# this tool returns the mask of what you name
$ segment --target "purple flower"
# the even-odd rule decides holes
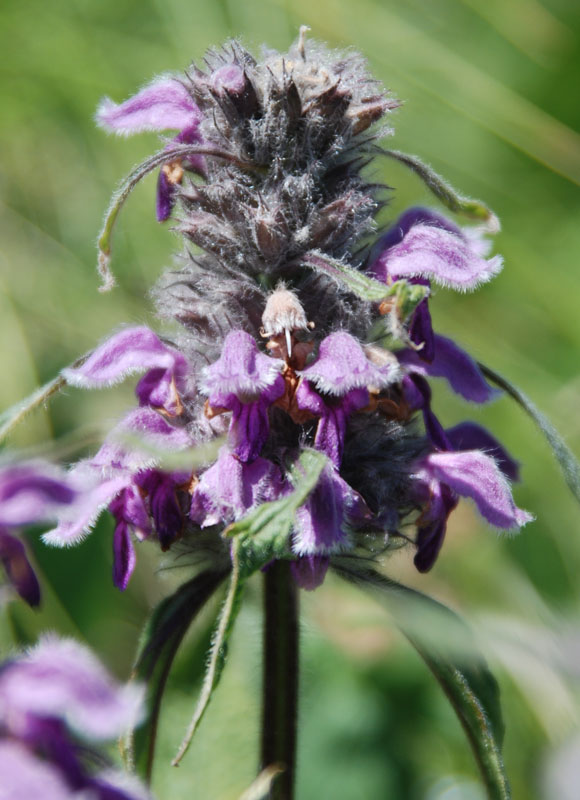
[[[320,417],[315,438],[315,448],[327,454],[336,467],[340,467],[348,418],[355,412],[367,406],[370,400],[369,387],[377,391],[393,383],[400,375],[395,361],[387,361],[383,366],[377,366],[369,360],[360,344],[347,332],[335,332],[321,342],[317,359],[312,364],[301,371],[302,380],[296,393],[298,407]]]
[[[124,686],[117,685],[88,649],[71,640],[59,640],[53,637],[46,637],[26,655],[4,664],[0,672],[0,770],[2,776],[2,788],[10,800],[27,800],[37,792],[39,797],[55,800],[78,797],[78,791],[98,800],[143,800],[149,796],[141,786],[109,770],[94,775],[95,755],[85,745],[114,739],[139,721],[144,692],[134,685]]]
[[[155,333],[145,326],[140,327],[124,329],[107,340],[93,351],[87,359],[78,367],[65,369],[62,374],[69,384],[82,388],[100,388],[115,385],[130,375],[147,371],[137,385],[136,392],[140,405],[157,408],[172,416],[178,415],[182,409],[179,393],[183,388],[184,381],[188,368],[186,359],[180,352],[164,344]]]
[[[163,416],[150,408],[141,408],[130,413],[118,426],[94,457],[78,463],[71,472],[75,483],[84,488],[83,502],[68,512],[61,512],[57,527],[42,536],[45,543],[62,547],[77,543],[90,531],[103,510],[109,508],[116,521],[113,543],[113,580],[118,589],[125,590],[135,565],[135,555],[131,534],[141,539],[148,538],[155,530],[162,548],[166,550],[181,533],[183,516],[176,494],[180,486],[190,479],[190,474],[181,472],[167,473],[153,468],[156,462],[155,451],[174,452],[191,447],[195,443],[185,429],[172,426]],[[128,447],[125,438],[133,439]]]
[[[249,462],[258,457],[268,437],[269,431],[268,408],[285,393],[285,384],[281,372],[283,361],[272,358],[260,352],[254,339],[244,331],[233,331],[226,337],[220,358],[205,371],[204,390],[208,397],[207,414],[211,416],[228,411],[233,412],[229,432],[229,439],[232,450],[241,461]]]
[[[79,495],[72,482],[57,468],[45,462],[31,462],[7,466],[0,470],[0,559],[9,581],[20,596],[32,607],[38,606],[40,602],[40,587],[34,571],[28,559],[23,543],[9,531],[13,529],[56,519],[64,507],[75,507]]]
[[[291,569],[294,580],[298,586],[308,591],[312,591],[322,585],[327,571],[330,564],[330,560],[328,556],[320,555],[309,555],[300,557],[291,563]]]
[[[468,290],[488,281],[501,270],[503,263],[499,255],[487,260],[483,257],[487,245],[478,235],[477,231],[463,231],[444,217],[428,209],[412,208],[403,214],[379,242],[377,249],[379,254],[370,269],[378,279],[388,282],[404,278],[421,278],[431,280],[445,287],[461,290]]]
[[[512,457],[498,440],[488,431],[476,423],[467,421],[459,424],[445,431],[452,449],[461,451],[468,450],[481,450],[493,458],[505,476],[511,481],[520,481],[519,463]]]
[[[371,266],[371,270],[378,279],[388,283],[404,278],[411,282],[429,285],[431,280],[444,286],[460,290],[467,290],[489,280],[501,270],[502,260],[500,256],[487,260],[483,257],[487,253],[488,245],[477,230],[462,230],[449,220],[431,210],[418,207],[406,211],[381,239],[378,246],[379,254]],[[447,379],[454,391],[471,401],[481,403],[493,399],[498,393],[487,382],[473,359],[450,339],[434,334],[427,297],[417,306],[410,320],[408,334],[412,346],[398,352],[399,360],[410,372]]]
[[[399,351],[396,356],[409,373],[433,377],[440,377],[446,379],[454,391],[468,401],[479,403],[485,403],[494,399],[500,394],[499,390],[495,389],[488,383],[476,362],[450,339],[439,335],[434,335],[434,357],[430,363],[421,358],[421,352],[408,348]]]
[[[361,496],[342,479],[332,464],[328,463],[323,470],[317,484],[304,504],[296,513],[292,550],[299,555],[315,556],[326,555],[348,547],[348,526],[362,523],[370,518],[370,512]]]
[[[418,551],[415,557],[415,564],[420,571],[427,571],[434,563],[444,538],[448,516],[457,504],[458,496],[472,498],[481,515],[496,528],[513,530],[533,520],[533,516],[515,505],[508,482],[495,460],[479,450],[449,452],[434,452],[425,457],[416,465],[415,480],[415,490],[418,501],[426,506],[418,525]]]
[[[193,491],[190,512],[191,519],[202,527],[206,527],[231,522],[240,518],[260,503],[276,499],[288,491],[287,482],[283,479],[280,469],[268,460],[258,457],[249,463],[245,463],[224,448],[215,464],[203,473]]]
[[[176,129],[180,131],[170,144],[191,144],[202,141],[198,128],[201,118],[201,113],[184,85],[175,78],[168,76],[158,78],[146,86],[134,96],[121,104],[116,104],[107,98],[102,101],[97,111],[96,118],[98,123],[107,130],[123,135],[130,135],[148,131],[162,131]],[[177,185],[181,182],[184,168],[204,175],[204,157],[193,155],[165,165],[160,172],[158,181],[156,207],[158,221],[165,221],[170,215],[173,207]]]

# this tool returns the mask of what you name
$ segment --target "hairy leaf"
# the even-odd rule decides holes
[[[566,483],[576,498],[580,503],[580,464],[550,421],[539,411],[535,405],[525,394],[503,377],[485,365],[479,363],[480,369],[488,379],[502,389],[520,405],[533,420],[546,438],[563,472]]]
[[[351,557],[333,559],[334,570],[342,577],[351,582],[378,592],[386,602],[399,627],[424,660],[446,693],[468,737],[487,789],[490,800],[509,800],[511,795],[501,753],[504,728],[500,705],[498,685],[478,650],[473,634],[467,625],[452,611],[431,598],[388,579],[369,566],[362,565]]]
[[[232,569],[228,592],[218,619],[217,627],[213,635],[208,664],[200,695],[191,721],[179,750],[172,762],[173,766],[178,766],[189,747],[196,731],[206,711],[214,691],[218,684],[226,662],[228,643],[236,619],[240,609],[244,586],[244,581],[240,575],[239,549],[240,541],[235,539],[232,545]]]
[[[303,259],[304,263],[317,271],[327,275],[332,278],[355,295],[369,302],[380,302],[391,298],[400,311],[402,318],[406,319],[429,293],[429,288],[425,286],[412,284],[404,280],[397,281],[389,285],[383,283],[368,275],[324,254],[317,251],[313,251],[306,254]]]
[[[263,504],[239,521],[230,525],[226,532],[232,539],[232,570],[228,592],[221,611],[213,637],[207,669],[199,698],[193,716],[177,754],[172,763],[177,766],[187,751],[203,717],[221,677],[227,656],[228,642],[241,606],[243,591],[248,578],[275,558],[290,557],[288,542],[295,512],[305,501],[316,485],[321,472],[328,460],[323,454],[313,450],[304,450],[291,474],[295,490],[280,500]]]
[[[132,678],[146,684],[146,717],[144,723],[130,735],[126,744],[126,756],[131,767],[148,782],[151,778],[159,713],[168,675],[180,644],[193,620],[226,576],[228,571],[204,571],[178,588],[175,593],[161,602],[153,612],[143,632]]]
[[[414,171],[439,200],[451,211],[486,223],[486,230],[490,233],[497,233],[500,229],[500,224],[498,218],[489,208],[479,201],[461,195],[446,181],[428,165],[421,161],[418,157],[394,150],[382,150],[383,154],[398,161]]]

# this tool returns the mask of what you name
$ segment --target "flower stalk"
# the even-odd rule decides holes
[[[266,571],[264,577],[264,634],[261,769],[279,764],[284,770],[274,782],[269,795],[270,800],[292,800],[294,795],[296,756],[299,666],[298,590],[292,575],[290,561],[276,561]]]

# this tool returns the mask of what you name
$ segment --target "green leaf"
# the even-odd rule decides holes
[[[214,633],[206,673],[198,701],[184,738],[172,763],[177,767],[187,751],[203,717],[221,677],[227,656],[228,642],[241,606],[241,601],[245,584],[249,577],[274,559],[292,557],[289,548],[289,537],[296,510],[305,502],[309,494],[314,488],[322,471],[328,460],[323,454],[313,450],[303,450],[291,473],[291,479],[295,487],[294,491],[280,500],[262,504],[247,516],[226,528],[226,535],[232,538],[232,569],[229,588]]]
[[[480,362],[479,367],[487,378],[503,390],[519,404],[534,421],[547,440],[563,472],[565,480],[576,499],[580,502],[580,464],[550,421],[540,412],[532,401],[521,391],[502,376]]]
[[[144,723],[131,733],[126,743],[125,754],[130,767],[148,782],[151,778],[159,713],[168,675],[180,644],[192,621],[226,576],[228,571],[204,571],[178,588],[175,593],[161,602],[153,612],[143,632],[132,678],[146,684],[146,717]]]
[[[354,294],[370,302],[380,302],[389,298],[396,298],[398,303],[408,316],[414,309],[429,293],[429,288],[425,286],[410,284],[405,280],[397,281],[389,285],[381,282],[368,275],[318,251],[310,251],[303,258],[303,263],[318,271],[331,277]]]
[[[444,179],[429,166],[416,157],[396,150],[381,150],[383,154],[398,161],[414,171],[438,199],[451,211],[486,223],[486,228],[489,233],[497,233],[500,229],[500,224],[498,219],[491,209],[478,200],[461,195]]]
[[[227,657],[228,642],[241,606],[241,602],[246,577],[241,576],[239,553],[241,541],[236,539],[232,544],[232,569],[229,588],[220,614],[215,632],[213,636],[207,668],[199,698],[192,719],[177,753],[172,762],[172,766],[178,766],[188,749],[208,706],[214,691],[219,683]]]
[[[399,627],[420,655],[439,682],[451,703],[467,735],[482,775],[490,800],[509,800],[511,795],[501,753],[504,727],[501,711],[498,685],[478,650],[473,634],[467,625],[453,612],[433,599],[388,579],[368,565],[362,565],[353,558],[344,557],[333,559],[333,568],[343,579],[381,593]]]
[[[289,548],[289,538],[296,511],[306,500],[311,491],[315,488],[321,473],[328,461],[327,457],[318,451],[307,449],[302,452],[290,475],[295,490],[279,500],[262,504],[244,518],[229,526],[226,532],[227,536],[240,538],[242,542],[240,557],[243,574],[248,576],[275,558],[292,557]]]

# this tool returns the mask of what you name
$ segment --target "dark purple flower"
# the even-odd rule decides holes
[[[347,482],[342,479],[330,461],[322,472],[317,484],[304,504],[296,511],[292,549],[299,555],[327,555],[348,547],[348,526],[362,523],[370,518],[370,512],[361,496]]]
[[[56,800],[72,800],[85,792],[96,800],[144,800],[149,796],[140,785],[110,770],[95,774],[92,765],[96,760],[85,745],[115,739],[139,721],[143,698],[143,690],[135,685],[123,686],[116,684],[102,666],[86,648],[72,641],[47,637],[26,655],[5,664],[0,671],[0,770],[3,779],[0,792],[9,790],[5,796],[11,800],[28,800],[34,796]]]
[[[24,545],[19,539],[11,534],[5,529],[0,526],[0,561],[4,568],[7,578],[18,594],[23,599],[32,607],[39,606],[41,597],[40,586],[35,573],[28,559]]]
[[[488,281],[501,270],[503,263],[499,255],[487,260],[483,256],[488,246],[477,230],[462,230],[440,215],[428,209],[414,208],[404,213],[380,241],[377,249],[379,253],[370,269],[377,279],[389,282],[404,278],[422,278],[431,280],[445,287],[461,290],[468,290]]]
[[[285,384],[281,372],[283,362],[259,352],[255,339],[243,331],[232,331],[225,339],[220,358],[205,370],[204,390],[208,397],[207,414],[212,415],[231,410],[232,416],[229,432],[230,448],[241,461],[250,462],[258,457],[268,437],[269,431],[268,409],[274,401],[284,394]]]
[[[123,135],[131,135],[148,131],[162,131],[176,129],[180,132],[170,144],[191,144],[202,141],[198,130],[201,117],[200,111],[185,87],[179,80],[171,77],[161,77],[156,79],[122,104],[116,104],[106,97],[101,103],[96,114],[97,122],[106,130]],[[204,157],[193,155],[164,166],[159,173],[156,205],[157,219],[162,222],[169,217],[173,207],[176,188],[181,181],[184,168],[204,174]]]
[[[341,464],[347,420],[352,414],[368,405],[370,400],[369,389],[379,390],[393,383],[400,376],[396,361],[387,361],[383,366],[377,366],[369,360],[360,344],[347,332],[335,332],[321,342],[317,359],[300,373],[302,380],[296,394],[296,400],[299,408],[310,412],[320,418],[316,432],[315,447],[325,453],[338,469]]]
[[[403,395],[411,410],[421,410],[427,436],[431,444],[438,450],[446,451],[453,449],[446,432],[439,420],[432,410],[431,405],[432,392],[428,382],[420,374],[412,374],[404,377],[402,383]]]
[[[420,571],[427,571],[434,563],[444,538],[448,516],[457,505],[458,497],[468,497],[473,499],[481,515],[496,528],[511,530],[518,528],[533,520],[533,516],[515,505],[508,482],[495,460],[479,450],[448,452],[433,452],[419,461],[414,475],[416,500],[425,506],[418,524],[417,552],[414,562]]]
[[[117,427],[94,457],[78,463],[71,472],[72,480],[84,489],[82,502],[69,511],[60,513],[57,527],[42,536],[45,543],[62,547],[77,543],[90,531],[103,510],[108,508],[115,518],[116,524],[113,540],[113,580],[118,589],[125,590],[135,565],[135,555],[131,534],[142,540],[155,532],[164,550],[181,534],[183,518],[176,495],[178,487],[191,477],[185,473],[167,473],[153,468],[160,454],[174,452],[193,446],[194,442],[185,429],[172,426],[169,421],[151,408],[141,408],[130,413]]]
[[[441,285],[459,290],[467,290],[489,280],[502,269],[502,260],[500,256],[487,260],[483,257],[490,248],[477,229],[462,230],[451,221],[429,209],[418,207],[406,211],[381,239],[376,249],[380,253],[369,268],[377,279],[390,283],[404,278],[410,282],[430,286],[431,280]],[[491,391],[480,373],[478,386],[473,376],[478,370],[472,359],[451,341],[433,333],[428,297],[415,308],[408,327],[409,341],[416,347],[402,351],[402,358],[409,358],[405,363],[424,367],[423,373],[446,377],[459,394],[475,390],[475,396],[466,398],[479,402],[486,402],[478,397],[486,397],[484,387]],[[461,376],[466,369],[465,381]]]
[[[440,377],[446,379],[454,391],[468,401],[479,403],[486,403],[496,398],[501,393],[488,383],[476,362],[450,339],[439,335],[434,335],[434,357],[430,363],[422,359],[420,353],[410,348],[406,348],[398,352],[397,356],[400,362],[406,369],[410,373],[432,377]]]
[[[40,603],[40,587],[34,571],[28,559],[23,543],[11,533],[12,529],[57,519],[64,508],[76,508],[80,497],[78,489],[67,476],[51,464],[38,461],[7,466],[0,470],[0,559],[9,581],[20,596],[30,605],[34,607]]]
[[[226,449],[222,449],[217,462],[203,473],[193,491],[190,513],[191,519],[202,527],[206,527],[234,521],[242,517],[259,503],[276,499],[288,491],[287,482],[283,479],[280,469],[270,461],[259,457],[248,463],[243,462]]]

